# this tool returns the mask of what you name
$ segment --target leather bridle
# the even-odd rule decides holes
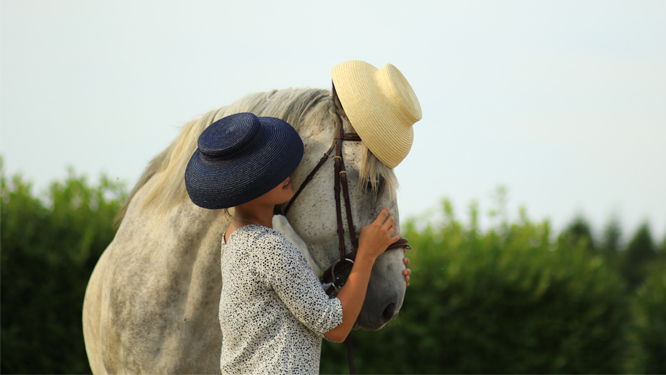
[[[353,223],[347,176],[342,151],[342,145],[344,141],[362,142],[361,138],[356,134],[344,132],[342,121],[339,117],[336,126],[336,132],[331,146],[324,154],[318,163],[307,176],[294,195],[281,212],[285,216],[297,198],[331,154],[334,149],[336,153],[334,157],[334,186],[340,259],[323,272],[322,280],[324,284],[331,284],[326,293],[334,298],[347,280],[337,276],[340,272],[353,265],[358,249],[358,241]],[[346,254],[340,196],[341,190],[344,199],[349,236],[353,247],[352,251]],[[387,250],[409,248],[407,238],[401,237],[399,240],[388,246]]]
[[[326,292],[331,298],[335,297],[345,284],[346,278],[340,277],[340,272],[352,266],[356,257],[358,248],[358,242],[353,223],[350,198],[348,188],[347,173],[345,168],[342,150],[343,141],[362,142],[361,138],[356,134],[344,132],[342,120],[338,114],[336,125],[336,133],[329,149],[324,154],[318,163],[308,175],[298,189],[292,198],[280,213],[286,215],[294,202],[316,173],[330,156],[331,152],[335,149],[334,164],[334,186],[335,196],[340,259],[336,261],[333,265],[323,272],[322,280],[325,286],[328,284]],[[344,239],[344,231],[340,196],[341,190],[345,201],[346,216],[349,234],[353,248],[351,252],[346,254]],[[347,338],[348,357],[350,368],[350,373],[355,373],[351,343],[351,334]],[[402,237],[391,245],[385,250],[408,248],[407,239]]]

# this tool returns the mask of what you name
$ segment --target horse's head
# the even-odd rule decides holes
[[[290,208],[287,214],[290,224],[307,245],[313,259],[319,268],[323,270],[328,268],[340,259],[339,248],[338,229],[334,188],[335,178],[333,153],[314,175]],[[355,233],[358,238],[363,227],[373,222],[384,207],[388,207],[391,215],[395,218],[395,226],[399,229],[399,215],[396,198],[396,180],[392,170],[377,160],[362,142],[352,141],[344,141],[342,148],[342,153],[347,176],[352,216]],[[380,329],[389,321],[396,317],[403,302],[406,286],[402,272],[404,268],[402,251],[391,250],[384,253],[375,262],[363,307],[356,323],[356,327],[371,330]],[[336,121],[342,121],[345,133],[356,133],[338,102],[335,107],[331,107],[330,116],[317,125],[313,124],[301,128],[301,133],[305,146],[305,155],[299,167],[292,176],[293,186],[298,189],[332,144],[336,130]],[[344,200],[341,195],[342,222],[345,233],[345,248],[347,253],[353,251]]]

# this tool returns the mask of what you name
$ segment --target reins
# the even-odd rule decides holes
[[[297,198],[317,172],[328,159],[334,149],[336,153],[334,157],[334,185],[336,208],[337,228],[340,258],[333,265],[323,272],[322,282],[329,285],[326,289],[326,293],[332,298],[336,296],[345,284],[346,278],[339,277],[341,271],[353,266],[358,248],[358,242],[353,223],[347,176],[342,153],[342,145],[344,141],[361,142],[361,138],[357,134],[345,133],[342,123],[342,119],[338,116],[336,124],[336,132],[331,145],[313,169],[307,176],[294,195],[281,212],[285,216]],[[353,249],[350,253],[346,254],[344,239],[344,231],[340,196],[341,190],[345,203],[345,208],[350,237]],[[351,331],[346,340],[350,374],[356,374],[355,369],[351,336]],[[385,250],[397,249],[408,247],[406,238],[401,238]]]

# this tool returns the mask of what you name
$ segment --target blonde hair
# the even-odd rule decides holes
[[[164,212],[188,199],[184,181],[185,170],[191,156],[197,148],[197,140],[204,129],[219,119],[236,113],[251,112],[258,116],[266,116],[279,118],[291,124],[299,133],[310,124],[323,123],[337,117],[334,96],[330,90],[318,89],[300,89],[291,88],[251,94],[227,106],[210,111],[198,119],[190,122],[183,127],[180,133],[168,147],[151,161],[130,194],[125,205],[116,217],[116,223],[120,222],[125,214],[129,203],[140,189],[144,187],[149,180],[154,179],[139,208]],[[360,167],[359,191],[364,192],[369,186],[375,193],[382,187],[394,200],[397,188],[397,180],[392,170],[380,162],[364,145],[365,155]]]

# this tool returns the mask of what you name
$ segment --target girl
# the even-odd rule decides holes
[[[393,219],[386,207],[373,223],[363,228],[359,240],[358,255],[347,282],[336,298],[329,299],[314,272],[298,249],[271,227],[274,205],[286,203],[293,195],[289,176],[297,167],[303,155],[303,145],[299,136],[289,124],[277,118],[259,117],[249,113],[242,113],[223,118],[209,126],[199,138],[198,148],[189,162],[185,176],[187,191],[194,203],[204,208],[215,209],[235,207],[232,221],[224,236],[222,248],[222,268],[223,282],[219,314],[223,336],[221,367],[223,373],[318,373],[322,337],[337,342],[343,342],[352,328],[362,307],[372,267],[377,257],[392,243],[399,239]],[[402,272],[408,282],[410,272],[407,268]]]

